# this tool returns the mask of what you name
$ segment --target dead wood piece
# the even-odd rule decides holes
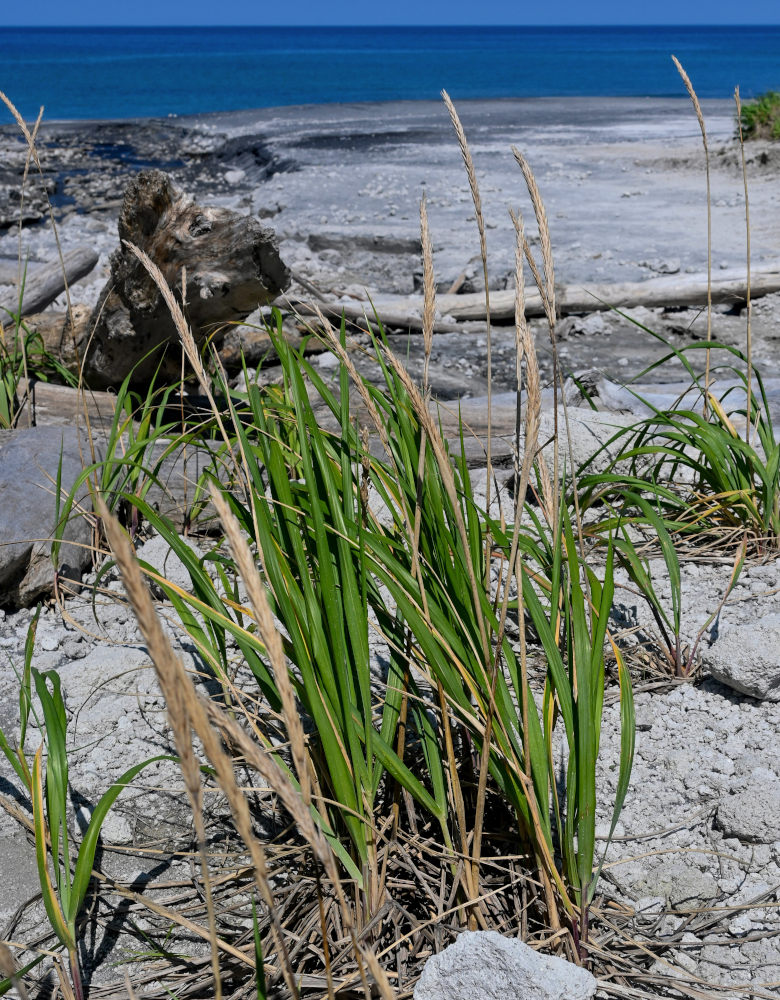
[[[467,279],[467,274],[465,270],[460,272],[450,285],[446,290],[445,294],[457,294]]]
[[[24,291],[20,315],[25,316],[40,312],[53,302],[64,290],[83,278],[93,270],[98,260],[98,255],[93,249],[81,247],[70,251],[63,255],[63,259],[28,269],[24,283]],[[7,297],[0,304],[0,316],[3,322],[7,321],[9,313],[17,313],[19,309],[18,291],[14,297]],[[12,279],[15,284],[18,278],[18,273]]]
[[[399,255],[404,254],[417,255],[421,254],[421,244],[418,237],[411,238],[389,235],[362,235],[351,232],[341,233],[318,232],[309,234],[306,241],[310,249],[317,251],[325,250],[352,251],[359,249],[369,252]]]
[[[562,315],[594,312],[611,308],[670,308],[707,304],[707,274],[693,274],[682,277],[660,277],[641,282],[561,286],[556,289],[556,299],[559,311]],[[366,316],[373,319],[375,312],[386,326],[420,331],[422,327],[422,297],[409,296],[374,300],[358,306],[317,303],[325,315],[339,317],[343,312],[348,320],[359,320]],[[485,320],[485,293],[468,294],[444,294],[437,296],[437,310],[442,317],[434,328],[440,332],[459,331],[458,322]],[[712,302],[739,305],[747,300],[745,272],[730,270],[712,276]],[[780,265],[755,270],[751,275],[751,295],[754,299],[780,291]],[[490,292],[491,318],[499,322],[513,321],[515,313],[515,290]],[[526,316],[543,316],[542,300],[538,292],[528,291],[526,295]],[[303,315],[315,311],[306,302],[298,302],[294,305]]]
[[[561,311],[567,313],[590,312],[615,306],[621,308],[646,307],[672,308],[707,304],[707,275],[698,273],[682,276],[660,277],[641,282],[585,286],[569,286],[563,290],[560,305]],[[746,302],[747,294],[746,275],[744,269],[731,269],[718,272],[711,277],[712,303],[725,303],[737,306]],[[780,264],[752,271],[751,276],[751,298],[757,298],[780,291]]]
[[[111,427],[116,404],[116,396],[112,393],[86,390],[82,391],[72,387],[34,380],[21,379],[18,389],[18,396],[22,404],[22,411],[18,421],[19,426],[27,426],[27,406],[31,404],[31,421],[36,426],[69,426],[77,424],[86,427],[87,417],[93,430],[104,431]]]
[[[162,362],[161,377],[174,379],[181,369],[178,335],[162,294],[142,263],[127,249],[127,242],[140,247],[159,268],[180,302],[186,295],[184,310],[197,343],[202,346],[210,335],[220,342],[223,325],[243,320],[260,305],[268,303],[289,286],[289,271],[280,258],[275,233],[254,219],[223,208],[198,206],[190,197],[176,189],[168,176],[160,170],[145,170],[136,175],[128,184],[119,218],[120,247],[111,257],[111,276],[95,308],[88,332],[91,339],[84,372],[89,384],[100,388],[118,384],[132,371],[135,383],[145,384]],[[163,348],[172,344],[177,348],[163,356]]]
[[[318,310],[329,319],[340,320],[342,316],[349,322],[365,329],[367,323],[375,327],[377,314],[384,327],[422,331],[422,298],[415,301],[412,308],[421,312],[406,312],[394,305],[390,306],[370,303],[355,305],[338,303],[332,304],[318,302],[316,308],[309,302],[294,299],[290,304],[293,311],[301,316],[315,316]],[[436,332],[462,332],[462,327],[455,322],[437,320],[435,327]]]
[[[252,368],[267,364],[271,365],[278,363],[278,356],[270,335],[265,329],[251,326],[240,325],[231,327],[227,332],[219,351],[220,358],[228,374],[233,375],[241,371],[244,364]],[[296,326],[287,317],[283,323],[281,333],[285,342],[295,350],[303,350],[305,355],[320,354],[327,350],[325,343],[321,340],[308,334],[305,328]]]

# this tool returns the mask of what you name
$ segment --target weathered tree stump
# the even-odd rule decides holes
[[[164,378],[175,378],[180,370],[179,338],[168,309],[152,277],[125,245],[125,240],[141,248],[160,269],[179,300],[182,296],[182,275],[186,272],[186,301],[183,308],[197,343],[202,344],[211,335],[219,342],[224,324],[245,319],[254,309],[273,300],[289,286],[289,272],[280,257],[275,233],[250,216],[241,216],[229,209],[200,206],[174,187],[169,177],[160,170],[145,170],[134,177],[128,185],[118,223],[120,246],[111,257],[111,278],[101,294],[79,348],[86,353],[85,376],[91,386],[101,388],[118,385],[132,371],[134,383],[145,384],[160,364]]]

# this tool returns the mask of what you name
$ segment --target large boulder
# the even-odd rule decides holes
[[[85,377],[92,387],[101,388],[119,385],[132,370],[135,383],[146,384],[162,361],[162,377],[176,379],[180,373],[181,353],[178,334],[166,303],[150,273],[125,244],[129,242],[142,249],[158,267],[180,303],[184,296],[183,275],[187,275],[184,311],[197,343],[202,346],[210,336],[218,342],[228,324],[242,321],[259,306],[270,302],[289,286],[290,274],[280,257],[275,233],[255,219],[224,208],[198,206],[193,199],[176,189],[168,175],[158,170],[143,170],[128,183],[118,224],[120,246],[111,257],[111,275],[82,334],[81,353],[86,352]]]
[[[463,932],[455,943],[427,961],[414,992],[414,1000],[507,1000],[514,997],[524,1000],[587,1000],[595,994],[597,982],[591,973],[560,958],[541,954],[519,940],[506,938],[495,932]]]
[[[51,543],[57,527],[56,483],[61,460],[61,490],[65,495],[71,490],[85,465],[90,462],[90,450],[86,434],[73,427],[31,427],[3,434],[0,440],[0,606],[28,606],[53,591],[55,570],[51,560]],[[58,571],[62,577],[77,581],[91,560],[92,528],[85,517],[77,515],[70,517],[64,529],[62,545],[59,554]],[[85,511],[91,510],[90,491],[83,485],[78,494],[79,507]]]
[[[721,683],[739,692],[760,700],[776,702],[780,700],[780,614],[768,613],[746,623],[723,626],[715,642],[701,650],[701,660],[712,676]]]

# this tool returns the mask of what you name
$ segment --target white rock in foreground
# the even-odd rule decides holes
[[[491,931],[481,932],[464,932],[452,946],[428,960],[414,992],[414,1000],[506,1000],[517,997],[526,1000],[586,1000],[595,994],[597,982],[591,973],[560,958],[540,954],[518,939],[509,939]]]
[[[713,678],[737,691],[757,699],[775,702],[780,701],[780,614],[766,614],[759,620],[752,621],[743,626],[733,626],[724,631],[710,647],[702,649],[701,659],[704,666],[708,668]]]

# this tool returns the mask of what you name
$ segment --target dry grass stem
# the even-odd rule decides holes
[[[708,139],[702,109],[691,81],[687,73],[676,56],[672,55],[672,60],[682,80],[692,102],[701,132],[705,158],[706,191],[707,209],[707,344],[712,340],[712,219],[710,165]],[[705,374],[704,413],[706,418],[709,408],[710,367],[711,361],[709,347],[705,353]]]
[[[487,399],[486,472],[486,491],[485,506],[489,511],[491,504],[492,466],[492,344],[488,262],[484,218],[475,167],[463,127],[456,110],[447,92],[443,89],[441,94],[455,130],[468,178],[479,235],[485,294],[486,326],[486,365]],[[489,582],[491,561],[490,555],[492,548],[491,536],[488,531],[485,540],[485,584]]]
[[[456,525],[465,552],[469,552],[468,535],[460,508],[451,462],[441,435],[420,392],[403,365],[394,353],[385,346],[382,351],[398,376],[410,398],[415,413],[431,444],[442,477],[442,481],[455,514]],[[474,565],[469,562],[467,568],[475,611],[477,613],[481,605]],[[489,658],[489,646],[487,633],[482,615],[478,613],[482,651],[486,666]]]
[[[212,393],[210,381],[204,368],[198,348],[181,306],[167,282],[160,269],[141,248],[124,239],[123,243],[145,268],[157,286],[169,310],[188,360],[202,390],[206,396],[226,444],[230,447],[230,440],[218,407]]]
[[[746,344],[747,368],[746,443],[750,444],[752,425],[752,311],[751,288],[751,245],[749,199],[742,119],[742,107],[739,87],[737,86],[734,93],[737,119],[745,202],[746,250]]]
[[[241,462],[237,462],[233,447],[233,442],[225,426],[221,410],[217,405],[212,392],[210,380],[207,375],[194,337],[180,305],[160,269],[143,250],[128,241],[123,241],[125,245],[141,263],[155,282],[168,308],[180,338],[183,349],[201,388],[208,400],[212,413],[219,428],[234,468],[243,472],[247,496],[251,491],[251,482],[246,455],[241,450]],[[225,373],[217,354],[213,352],[224,380],[223,384],[227,384]],[[183,272],[184,290],[186,295],[186,272]]]
[[[429,365],[433,342],[436,301],[433,259],[433,253],[427,214],[426,200],[423,195],[420,205],[420,223],[423,270],[423,306],[422,329],[425,354],[423,380],[423,393],[427,398],[429,390]]]
[[[508,608],[510,575],[511,568],[515,568],[518,593],[518,619],[520,623],[520,655],[523,692],[522,711],[523,727],[524,765],[526,775],[530,778],[530,766],[529,727],[527,695],[527,649],[522,584],[523,565],[518,553],[519,538],[522,514],[525,504],[530,476],[538,446],[542,398],[538,363],[532,334],[525,315],[524,275],[525,239],[522,217],[513,213],[512,218],[516,234],[515,273],[516,300],[515,317],[518,364],[517,379],[519,399],[522,385],[522,374],[520,358],[524,359],[527,393],[523,460],[519,483],[517,488],[512,541],[508,563],[509,569],[501,607],[499,635],[503,636]]]
[[[425,199],[423,198],[420,205],[424,303],[423,314],[423,331],[425,354],[422,396],[429,414],[430,393],[428,369],[433,340],[433,324],[435,313],[435,286],[432,248]],[[436,679],[436,683],[448,769],[449,787],[460,834],[464,857],[468,857],[468,836],[464,801],[453,737],[453,724],[441,680]],[[422,516],[422,490],[428,438],[427,425],[423,422],[421,429],[421,441],[417,472],[417,490],[412,548],[412,570],[420,588],[422,608],[426,620],[430,620],[424,575],[419,562],[419,544]],[[464,866],[463,871],[463,883],[468,899],[475,899],[479,894],[471,866]],[[407,700],[405,689],[402,709],[405,735]],[[477,913],[477,919],[482,921],[481,913]],[[411,633],[408,637],[411,648]],[[479,199],[478,187],[475,193]]]
[[[437,427],[431,416],[425,400],[400,361],[389,348],[384,347],[383,352],[402,383],[410,398],[413,408],[430,443],[439,468],[443,484],[454,513],[457,528],[465,554],[470,552],[467,531],[458,500],[457,491],[449,456]],[[480,653],[486,682],[492,675],[492,660],[489,637],[482,612],[476,569],[469,558],[466,566],[475,614],[478,623],[481,648]],[[477,902],[479,898],[478,882],[475,877],[476,862],[474,866],[467,864],[464,871],[467,891],[471,900]],[[454,749],[448,743],[447,748],[454,791],[457,796],[460,783],[453,779],[456,772]],[[442,703],[444,738],[450,739],[447,722],[446,703]],[[476,920],[484,920],[478,912],[474,914]],[[465,836],[465,825],[460,832]],[[468,853],[464,842],[464,853]]]
[[[351,358],[339,339],[333,326],[317,305],[313,307],[322,329],[332,350],[346,368],[355,387],[359,393],[362,401],[366,408],[376,429],[383,447],[388,457],[392,462],[392,450],[385,425]]]
[[[309,807],[311,803],[310,759],[307,752],[305,735],[288,670],[281,640],[264,587],[248,546],[243,536],[238,522],[220,491],[211,485],[211,498],[231,547],[239,572],[247,590],[261,637],[266,648],[281,700],[285,724],[288,732],[293,760],[300,785],[300,792],[304,806]]]
[[[217,780],[229,803],[238,831],[250,853],[252,860],[257,888],[272,917],[272,931],[277,949],[282,957],[281,965],[286,984],[294,998],[298,999],[298,990],[287,960],[284,940],[273,919],[274,901],[269,882],[264,848],[253,832],[251,818],[246,800],[235,779],[232,765],[209,722],[209,714],[163,630],[128,537],[99,497],[97,506],[126,591],[147,646],[170,713],[172,704],[185,713],[189,724],[200,739],[205,753],[215,770]]]
[[[352,942],[359,965],[361,956],[369,964],[370,949],[357,942],[352,911],[343,888],[335,856],[325,838],[313,821],[310,810],[304,806],[300,793],[277,763],[260,748],[241,727],[213,702],[198,697],[199,702],[212,723],[221,732],[227,743],[238,750],[248,766],[253,767],[276,793],[328,877],[338,900],[343,924]],[[367,999],[371,992],[368,984],[364,982]],[[391,990],[389,995],[382,994],[389,1000],[394,996]]]
[[[521,218],[510,212],[516,233],[515,303],[518,422],[520,417],[523,377],[522,368],[525,361],[528,396],[526,410],[524,452],[521,473],[517,484],[512,543],[508,560],[491,673],[489,703],[481,757],[477,796],[477,809],[474,826],[473,849],[475,861],[480,857],[488,770],[488,760],[495,710],[495,693],[507,615],[511,581],[514,572],[517,577],[521,644],[522,702],[524,761],[525,774],[530,779],[531,760],[529,742],[529,725],[527,695],[527,664],[525,642],[525,627],[522,599],[522,563],[518,556],[520,529],[530,475],[537,449],[541,410],[541,387],[534,341],[525,314],[525,287],[523,270],[525,239]]]
[[[410,539],[414,537],[414,528],[415,518],[408,502],[405,502],[405,493],[401,486],[400,476],[384,422],[363,380],[359,374],[349,354],[343,346],[332,325],[318,307],[313,305],[322,330],[332,350],[346,368],[351,380],[368,412],[380,439],[384,450],[395,472],[398,498],[402,506],[401,514],[404,520],[407,535]]]
[[[527,241],[523,237],[523,248],[531,266],[538,287],[549,324],[554,326],[556,315],[554,260],[548,221],[545,207],[533,172],[525,157],[516,147],[512,145],[512,153],[522,172],[529,194],[537,223],[545,282],[540,283],[538,276],[539,273],[533,260]]]
[[[0,941],[0,974],[11,981],[11,985],[18,993],[20,1000],[28,1000],[28,993],[24,982],[18,978],[16,962],[10,949],[6,943]]]
[[[522,240],[524,256],[528,261],[543,304],[548,326],[553,359],[553,410],[554,432],[553,457],[553,479],[549,496],[553,497],[546,511],[550,524],[558,517],[559,501],[559,463],[558,394],[562,387],[556,333],[557,312],[554,263],[549,226],[546,210],[533,171],[522,153],[514,145],[511,149],[523,175],[536,219],[542,257],[543,281],[524,234]]]

